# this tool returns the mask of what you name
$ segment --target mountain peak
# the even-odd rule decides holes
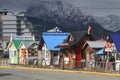
[[[101,17],[96,17],[95,19],[98,23],[102,25],[104,29],[115,32],[120,31],[120,16],[116,15],[107,15],[109,16]]]

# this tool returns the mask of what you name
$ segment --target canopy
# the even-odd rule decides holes
[[[97,52],[95,53],[98,54],[103,54],[104,53],[104,49],[102,49]]]

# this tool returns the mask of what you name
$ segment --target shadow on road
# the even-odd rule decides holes
[[[7,76],[9,76],[13,74],[5,73],[0,73],[0,77]]]

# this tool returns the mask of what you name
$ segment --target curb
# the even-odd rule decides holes
[[[0,68],[14,68],[11,66],[0,66]]]
[[[113,73],[109,73],[99,72],[95,72],[85,71],[81,71],[69,70],[65,70],[53,69],[39,68],[30,68],[26,67],[14,66],[0,66],[0,68],[14,68],[19,69],[32,70],[37,70],[48,71],[52,71],[63,72],[76,73],[77,72],[87,74],[97,74],[101,75],[114,76],[120,76],[120,74],[116,73],[117,74]]]

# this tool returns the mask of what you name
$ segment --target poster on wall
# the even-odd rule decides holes
[[[69,58],[67,57],[65,58],[64,59],[64,63],[67,64],[69,63]]]

